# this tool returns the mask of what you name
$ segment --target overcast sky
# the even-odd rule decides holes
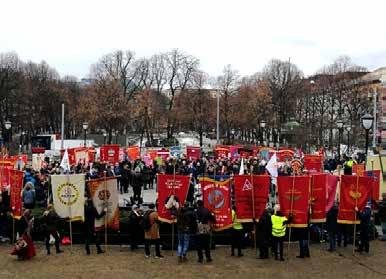
[[[386,65],[386,1],[300,0],[267,1],[185,0],[126,1],[110,0],[106,1],[88,0],[37,0],[31,1],[3,0],[0,9],[0,52],[16,51],[22,59],[38,62],[44,60],[59,71],[61,75],[74,75],[80,78],[87,76],[91,64],[96,62],[102,55],[118,49],[135,51],[137,57],[147,56],[174,48],[178,48],[200,59],[202,69],[212,75],[218,75],[226,64],[230,64],[244,76],[259,71],[272,58],[289,59],[296,64],[309,76],[324,65],[332,62],[337,56],[345,54],[351,56],[355,62],[372,70]]]

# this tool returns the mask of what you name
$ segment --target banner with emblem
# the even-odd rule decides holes
[[[310,192],[311,176],[280,176],[277,178],[278,188],[278,193],[279,199],[280,209],[284,215],[288,217],[291,213],[293,217],[292,223],[288,226],[295,227],[308,227],[308,219],[309,197]]]
[[[201,157],[201,148],[199,147],[191,146],[187,146],[186,149],[187,158],[193,160],[199,160]]]
[[[360,176],[364,176],[365,174],[365,165],[364,163],[362,164],[354,164],[352,167],[352,174],[355,175]]]
[[[175,222],[175,218],[172,216],[171,211],[172,207],[177,208],[184,205],[188,192],[190,184],[190,176],[178,175],[169,175],[159,174],[157,177],[158,201],[157,208],[160,221],[164,222],[171,223]]]
[[[84,200],[85,178],[84,174],[73,174],[71,175],[52,175],[51,180],[53,200],[53,204],[56,212],[61,218],[69,218],[74,221],[84,219]]]
[[[321,155],[311,154],[305,154],[304,157],[304,170],[310,172],[321,172],[323,168],[323,158]]]
[[[380,192],[381,178],[382,180],[381,174],[381,170],[374,170],[370,171],[365,171],[364,175],[373,178],[372,198],[372,200],[378,201],[380,198]]]
[[[356,215],[355,209],[356,205],[361,211],[371,197],[372,193],[373,177],[365,177],[346,175],[341,176],[340,193],[340,198],[338,218],[338,223],[347,224],[359,224],[360,222]]]
[[[117,186],[117,182],[116,178],[110,177],[109,178],[105,177],[100,179],[90,180],[88,182],[88,186],[90,193],[94,206],[99,214],[103,213],[104,208],[108,208],[105,217],[95,220],[95,229],[98,231],[104,229],[106,223],[108,228],[115,230],[119,230],[119,200]]]
[[[267,204],[269,191],[270,181],[270,177],[266,175],[234,175],[234,187],[235,203],[237,215],[237,222],[252,222],[254,217],[256,221],[261,217],[265,209]]]
[[[311,176],[312,180],[311,187],[310,201],[311,209],[311,223],[321,223],[326,222],[326,217],[327,195],[327,174],[315,174]]]
[[[216,221],[214,225],[214,231],[220,231],[232,227],[231,199],[231,195],[230,178],[223,181],[214,180],[207,177],[199,178],[203,197],[204,206],[211,212],[215,215]]]
[[[117,144],[113,144],[109,145],[102,145],[100,149],[100,158],[102,162],[107,162],[113,164],[118,163],[119,161],[119,156],[120,150],[119,152],[120,146]]]
[[[10,189],[10,205],[12,212],[12,214],[13,218],[20,219],[22,215],[22,196],[21,194],[23,187],[24,172],[22,171],[10,169],[9,171]]]

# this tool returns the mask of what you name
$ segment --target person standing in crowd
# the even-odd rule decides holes
[[[7,209],[3,200],[2,194],[0,192],[0,243],[1,243],[6,241],[10,239],[7,236],[7,228],[8,230],[7,221]]]
[[[284,217],[280,210],[277,210],[275,214],[271,216],[272,227],[273,249],[275,256],[275,260],[279,260],[279,254],[280,256],[280,261],[284,261],[283,252],[283,243],[286,232],[287,225],[292,220],[291,216],[290,215],[288,220],[285,216]]]
[[[130,170],[129,165],[125,163],[123,166],[121,174],[120,185],[120,192],[121,194],[126,193],[128,193],[128,190],[130,178]]]
[[[90,255],[90,246],[91,242],[95,242],[95,244],[97,249],[97,253],[100,254],[104,252],[101,248],[100,243],[99,235],[98,234],[95,230],[95,219],[99,219],[103,217],[106,213],[107,212],[107,208],[105,207],[103,211],[99,214],[93,204],[93,200],[89,198],[85,207],[85,215],[84,228],[86,235],[85,246],[87,255]]]
[[[144,235],[145,241],[145,256],[146,258],[150,258],[151,254],[150,253],[150,247],[153,243],[155,246],[155,258],[163,258],[160,251],[160,238],[158,220],[158,214],[156,210],[155,211],[155,206],[153,203],[149,205],[149,210],[144,214],[143,219],[143,225],[145,233]]]
[[[197,209],[195,210],[195,214],[197,225],[196,244],[198,256],[198,262],[203,264],[203,251],[205,251],[206,261],[208,262],[212,262],[211,254],[210,249],[210,243],[211,225],[215,223],[215,218],[213,214],[206,208],[205,208],[202,200],[197,200]]]
[[[338,205],[334,204],[327,214],[327,217],[326,222],[328,235],[329,241],[329,247],[328,252],[332,252],[336,250],[336,239],[338,231],[338,225],[337,221],[338,215]]]
[[[260,256],[259,254],[260,259],[268,259],[269,257],[269,248],[272,242],[271,237],[272,239],[272,226],[270,210],[266,209],[263,214],[260,218],[258,223],[256,232],[257,236],[257,241],[259,248]]]
[[[27,182],[22,193],[23,207],[27,209],[33,209],[35,206],[35,192],[33,188],[33,184],[31,182]]]
[[[143,230],[141,226],[142,220],[142,215],[140,209],[138,205],[133,205],[132,210],[129,215],[130,236],[131,250],[134,251],[132,250],[138,249],[138,245],[141,240],[143,236]]]
[[[138,202],[136,203],[142,204],[141,194],[142,186],[142,166],[140,161],[138,160],[134,169],[131,174],[132,179],[131,183],[133,188],[133,194],[132,201],[133,203]]]
[[[47,209],[43,214],[43,221],[45,225],[45,244],[47,252],[47,255],[50,255],[50,239],[51,235],[55,240],[55,244],[56,252],[58,254],[64,252],[59,248],[60,238],[57,229],[57,225],[60,219],[60,218],[56,213],[53,208],[51,204],[47,205]]]
[[[181,262],[187,262],[187,254],[189,247],[190,239],[190,235],[195,232],[196,228],[195,227],[196,225],[194,216],[187,203],[182,207],[178,208],[176,213],[177,223],[178,245],[177,251],[178,261]]]
[[[243,236],[243,227],[242,223],[238,222],[237,223],[237,218],[236,207],[234,206],[232,210],[232,231],[231,238],[231,256],[235,256],[235,249],[237,248],[238,253],[238,257],[242,257],[243,256],[241,246],[242,248]]]
[[[17,230],[20,236],[21,236],[17,242],[16,245],[11,254],[13,255],[17,255],[19,259],[26,260],[30,259],[35,256],[36,256],[36,252],[34,244],[31,235],[31,230],[32,232],[34,218],[32,216],[30,209],[26,209],[23,213],[23,215],[18,222]]]
[[[358,217],[360,220],[360,242],[359,247],[356,251],[361,253],[364,251],[369,254],[369,235],[371,220],[371,207],[370,203],[367,203],[367,204],[362,211],[359,211],[358,207],[355,208],[356,213]]]
[[[354,164],[356,164],[356,161],[351,157],[349,157],[346,161],[343,166],[344,171],[344,175],[352,175],[352,169]]]
[[[295,257],[300,258],[308,258],[310,257],[309,246],[308,236],[309,230],[309,224],[307,224],[307,227],[303,228],[296,228],[296,231],[298,235],[299,241],[299,255]]]
[[[379,218],[381,223],[382,231],[382,236],[379,238],[383,241],[386,241],[386,193],[383,193],[382,196],[382,200],[378,203],[379,211]]]

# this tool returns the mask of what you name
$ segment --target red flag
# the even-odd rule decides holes
[[[193,160],[199,160],[201,157],[201,149],[200,147],[188,146],[186,147],[187,153],[187,157]]]
[[[268,197],[270,182],[270,177],[265,175],[260,176],[254,175],[253,176],[247,175],[234,175],[234,186],[235,202],[237,214],[237,218],[239,222],[252,222],[254,217],[257,221],[261,217],[266,207]]]
[[[232,215],[231,211],[230,190],[230,179],[223,181],[218,181],[205,177],[204,178],[200,178],[201,190],[202,188],[204,206],[210,210],[215,216],[216,220],[216,224],[214,224],[214,231],[220,231],[232,227]]]
[[[305,155],[304,156],[304,170],[310,172],[321,172],[323,167],[323,157],[320,155],[315,155],[307,154]]]
[[[140,150],[139,146],[131,146],[127,148],[127,154],[129,158],[129,160],[134,161],[138,159],[140,159]]]
[[[215,153],[217,158],[228,158],[228,154],[230,153],[230,147],[226,145],[216,145],[215,149]]]
[[[378,201],[380,198],[380,192],[381,174],[381,170],[373,170],[371,171],[365,171],[364,175],[369,177],[373,177],[373,181],[372,196],[372,200]]]
[[[21,194],[23,186],[24,172],[22,171],[10,169],[9,171],[10,189],[10,206],[12,210],[12,216],[17,219],[19,219],[22,215],[22,198]]]
[[[4,191],[6,187],[8,187],[10,183],[9,178],[9,171],[14,168],[10,167],[12,166],[0,166],[0,192]]]
[[[332,175],[328,174],[327,177],[327,195],[326,212],[327,212],[331,209],[334,204],[334,203],[336,196],[337,182],[338,184],[339,177],[337,176]]]
[[[327,195],[326,190],[327,192],[327,174],[313,174],[312,177],[310,200],[311,204],[311,223],[321,223],[326,221],[326,213]]]
[[[276,152],[276,155],[279,161],[284,162],[285,160],[289,160],[290,161],[293,159],[294,155],[294,151],[290,149],[283,149]]]
[[[371,196],[373,179],[370,177],[363,177],[357,176],[345,175],[341,177],[340,192],[340,198],[338,219],[338,223],[347,224],[358,224],[361,222],[356,217],[355,206],[357,206],[359,210],[362,210]]]
[[[189,188],[190,184],[190,176],[176,175],[169,175],[159,174],[157,177],[158,201],[157,205],[159,220],[164,222],[173,223],[175,219],[171,214],[171,210],[170,209],[174,206],[183,206],[185,202]]]
[[[279,176],[277,180],[278,186],[279,201],[280,205],[280,209],[284,215],[288,217],[292,212],[293,218],[293,222],[289,225],[292,227],[308,227],[308,210],[310,189],[311,177],[309,176]]]
[[[112,164],[118,163],[119,161],[119,148],[120,148],[118,144],[112,144],[110,145],[105,145],[101,146],[100,151],[100,157],[102,162],[108,162]]]

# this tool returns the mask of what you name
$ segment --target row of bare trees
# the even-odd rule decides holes
[[[229,65],[225,66],[221,75],[213,78],[200,69],[199,59],[175,48],[168,52],[156,54],[145,58],[136,58],[133,51],[117,51],[103,56],[90,68],[90,84],[83,84],[73,77],[68,76],[61,78],[56,71],[44,62],[38,63],[21,61],[15,53],[5,53],[0,55],[0,127],[3,135],[6,134],[4,121],[11,120],[14,132],[26,131],[28,136],[43,133],[56,133],[60,131],[61,103],[66,104],[66,137],[75,138],[82,133],[82,122],[88,121],[92,132],[108,134],[108,141],[111,142],[113,133],[139,133],[150,142],[162,132],[170,139],[179,131],[193,131],[198,133],[202,145],[204,135],[213,135],[216,125],[216,96],[220,97],[221,137],[227,144],[235,141],[253,143],[262,140],[263,130],[260,126],[262,119],[267,123],[264,129],[264,136],[274,141],[283,140],[289,121],[298,123],[296,133],[301,136],[295,138],[296,144],[336,144],[336,123],[338,119],[344,120],[351,133],[357,135],[361,132],[359,121],[361,115],[369,109],[368,90],[360,78],[367,72],[364,68],[354,65],[348,57],[340,57],[330,65],[324,67],[313,76],[306,78],[300,69],[290,61],[272,60],[259,72],[250,76],[241,77],[236,70]],[[352,137],[351,144],[355,144],[356,138]]]

